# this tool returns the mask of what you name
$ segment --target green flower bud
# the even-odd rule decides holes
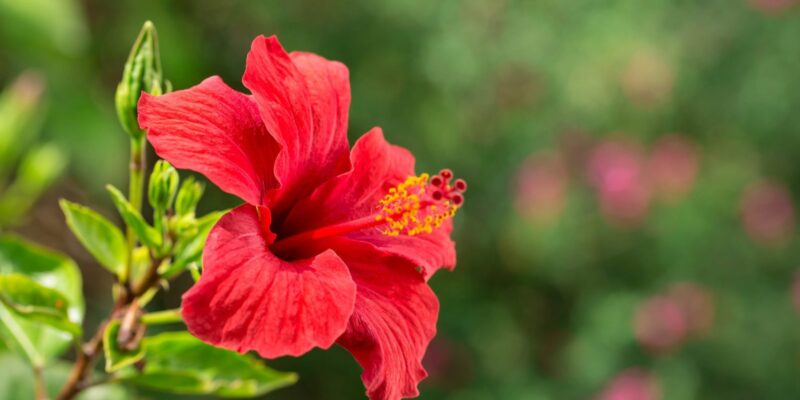
[[[204,187],[202,183],[196,181],[193,177],[190,176],[184,180],[179,191],[178,192],[175,207],[176,215],[181,216],[189,216],[193,218],[195,214],[196,207],[204,191]]]
[[[176,195],[179,181],[179,177],[178,173],[167,161],[159,160],[155,165],[149,180],[148,196],[151,206],[156,210],[164,211],[171,207]]]
[[[124,69],[122,79],[117,88],[115,99],[117,113],[121,124],[126,132],[138,140],[143,136],[143,132],[138,125],[136,107],[142,91],[155,95],[160,95],[163,91],[163,81],[156,29],[151,21],[146,21],[132,48]]]

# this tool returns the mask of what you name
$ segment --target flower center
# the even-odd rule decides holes
[[[454,216],[458,208],[462,205],[464,200],[463,193],[466,189],[466,183],[459,178],[451,186],[452,171],[443,169],[439,174],[429,178],[428,174],[408,178],[402,183],[390,189],[386,195],[379,203],[379,211],[375,217],[375,221],[383,224],[382,233],[388,236],[397,236],[402,234],[413,236],[425,233],[430,233],[435,229],[441,227],[444,221]]]
[[[441,226],[448,219],[453,217],[464,202],[464,193],[467,188],[466,182],[460,178],[452,182],[453,174],[448,168],[431,177],[427,174],[409,177],[403,182],[389,189],[387,193],[376,206],[376,212],[372,215],[349,221],[316,228],[279,239],[269,247],[275,254],[286,254],[298,246],[308,246],[319,240],[376,227],[383,234],[389,236],[409,235],[413,236],[432,232]]]

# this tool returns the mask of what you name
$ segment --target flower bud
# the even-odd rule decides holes
[[[184,180],[179,191],[178,190],[175,206],[175,211],[178,216],[189,216],[194,217],[196,206],[202,196],[204,189],[204,185],[196,180],[191,176]]]
[[[156,210],[167,210],[172,204],[175,198],[178,186],[179,180],[178,172],[167,162],[163,160],[159,160],[155,165],[150,177],[148,192],[149,200],[152,207]]]
[[[143,131],[138,127],[136,107],[142,91],[155,95],[160,95],[163,91],[163,82],[156,30],[152,22],[146,21],[132,48],[124,69],[122,79],[117,88],[115,99],[118,117],[125,131],[137,140],[143,136]]]

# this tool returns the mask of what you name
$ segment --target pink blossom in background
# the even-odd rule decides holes
[[[529,156],[522,164],[517,174],[515,201],[515,207],[522,216],[535,222],[544,223],[552,222],[559,217],[564,209],[569,178],[564,159],[556,152],[544,151]]]
[[[798,0],[749,0],[749,4],[754,8],[767,14],[776,14],[785,11],[798,4]]]
[[[795,212],[791,197],[786,187],[780,183],[769,181],[759,181],[748,186],[744,192],[741,201],[741,220],[745,230],[752,239],[759,243],[772,245],[785,243],[793,235],[795,228]]]
[[[643,152],[638,146],[621,141],[604,141],[593,149],[588,164],[588,174],[589,183],[596,189],[603,215],[613,224],[625,226],[634,226],[641,223],[649,208],[651,196],[651,191],[647,181]]]
[[[609,382],[600,395],[596,397],[596,400],[658,400],[662,399],[662,391],[661,386],[656,377],[646,370],[639,368],[630,368],[620,373]]]
[[[671,297],[663,295],[658,295],[645,300],[638,308],[634,317],[634,334],[638,342],[644,347],[653,352],[667,352],[676,348],[683,342],[687,335],[689,328],[689,319],[680,304]]]
[[[699,158],[697,149],[694,143],[687,138],[676,134],[663,136],[656,142],[649,157],[647,169],[656,195],[665,200],[670,201],[678,200],[686,196],[693,189],[699,168]]]
[[[667,291],[667,295],[682,309],[687,321],[687,332],[693,335],[701,336],[709,332],[713,326],[715,317],[715,304],[712,295],[708,289],[698,283],[688,282],[683,282],[672,285]]]

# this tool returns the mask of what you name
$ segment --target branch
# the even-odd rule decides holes
[[[131,293],[124,289],[117,302],[110,314],[99,326],[93,337],[83,345],[77,355],[77,359],[65,384],[55,400],[72,400],[83,390],[91,386],[90,378],[92,369],[97,359],[98,355],[102,353],[103,338],[106,327],[111,320],[129,315],[134,315],[136,311],[128,312],[133,305],[137,304],[140,297],[152,288],[157,286],[159,280],[158,269],[164,258],[158,257],[152,259],[149,267],[142,279],[134,285]]]

